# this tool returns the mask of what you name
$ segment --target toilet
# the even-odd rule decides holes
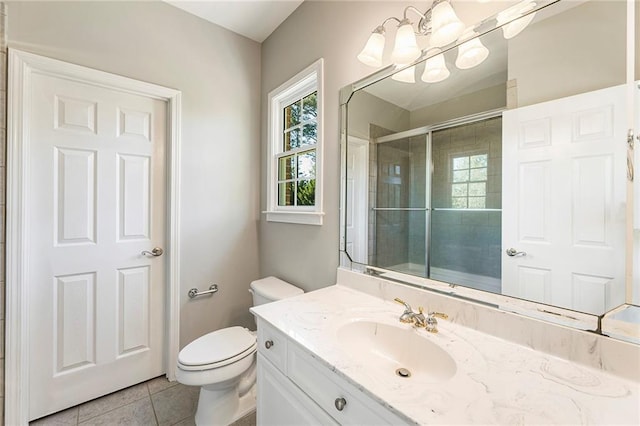
[[[232,326],[212,332],[198,338],[183,348],[179,353],[176,374],[177,381],[185,385],[201,387],[195,421],[197,425],[228,425],[256,409],[256,333],[239,326]],[[275,277],[268,277],[252,282],[249,290],[252,294],[254,306],[302,294],[303,290]]]

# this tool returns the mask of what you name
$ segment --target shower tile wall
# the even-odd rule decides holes
[[[432,268],[441,268],[445,270],[499,279],[501,275],[501,212],[475,211],[460,210],[434,211],[432,216],[430,261]],[[433,179],[432,188],[432,207],[437,208],[452,208],[453,158],[487,154],[487,168],[485,209],[501,209],[502,167],[501,117],[488,120],[434,132],[432,136]]]
[[[411,162],[409,171],[411,184],[409,190],[409,207],[416,208],[426,208],[426,201],[427,193],[426,180],[427,160],[426,162],[427,139],[426,135],[422,135],[409,140]],[[413,268],[418,267],[422,271],[421,275],[426,276],[426,249],[427,233],[426,210],[421,211],[412,211],[408,213],[408,256],[407,261]]]
[[[406,187],[408,185],[410,160],[406,151],[392,146],[396,141],[378,145],[377,208],[403,208],[409,205],[409,192]],[[390,267],[407,262],[408,252],[408,212],[395,210],[378,210],[376,214],[377,256],[377,266]]]
[[[371,207],[395,209],[416,208],[424,208],[426,201],[425,197],[426,181],[426,137],[422,136],[414,138],[375,144],[370,149],[370,201]],[[424,211],[390,210],[372,210],[370,215],[369,240],[370,264],[386,268],[406,271],[409,267],[413,274],[424,275],[425,267],[426,220]],[[383,132],[380,128],[371,131],[379,137]]]

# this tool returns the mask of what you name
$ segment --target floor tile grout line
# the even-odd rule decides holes
[[[149,388],[149,381],[147,381],[146,384],[147,390],[149,397],[151,405],[155,420],[157,426],[158,425],[160,424],[158,418],[152,396],[151,392]]]
[[[171,424],[170,426],[174,426],[177,425],[182,422],[195,416],[195,413],[192,414],[181,419]]]
[[[154,414],[156,425],[160,424],[153,400],[153,395],[161,393],[179,384],[177,381],[169,382],[171,385],[158,390],[154,393],[152,393],[149,383],[164,376],[159,376],[140,383],[111,393],[86,402],[70,408],[76,410],[70,426],[78,426],[89,421],[101,416],[143,400],[147,396]],[[84,405],[110,395],[115,395],[124,392],[125,390],[143,384],[144,384],[147,391],[147,395],[129,401],[123,404],[105,411],[102,411],[96,414],[86,418],[80,421],[80,408]],[[42,420],[48,417],[58,414],[63,411],[53,413],[38,420]],[[179,421],[188,420],[188,416]]]
[[[80,406],[84,404],[79,405],[78,408],[78,421],[77,425],[80,425],[81,423],[85,423],[90,420],[103,415],[132,404],[141,400],[144,399],[144,395],[143,397],[132,400],[124,404],[120,405],[117,407],[110,409],[109,410],[100,412],[100,413],[87,418],[80,422],[79,417]],[[114,392],[108,395],[116,394],[123,391],[128,388],[126,388],[119,391]],[[151,400],[150,395],[149,398]],[[155,415],[155,411],[154,409],[154,413]]]
[[[100,413],[99,415],[93,416],[84,420],[80,423],[77,425],[81,425],[89,421],[101,416],[112,412],[122,408],[126,407],[143,400],[145,398],[143,397],[130,402],[113,409]],[[151,403],[152,407],[154,406]],[[155,415],[155,410],[154,413]]]

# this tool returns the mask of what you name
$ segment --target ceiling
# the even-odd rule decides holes
[[[303,0],[202,0],[197,1],[183,0],[165,0],[166,2],[187,12],[239,34],[261,43],[301,4]]]

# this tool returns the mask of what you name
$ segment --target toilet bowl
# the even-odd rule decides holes
[[[177,381],[186,385],[201,387],[195,419],[197,425],[227,425],[255,410],[256,390],[256,333],[242,327],[234,326],[215,331],[202,336],[185,346],[179,353],[176,374]],[[249,291],[253,294],[253,306],[303,294],[302,290],[275,277],[268,277],[252,282]]]

